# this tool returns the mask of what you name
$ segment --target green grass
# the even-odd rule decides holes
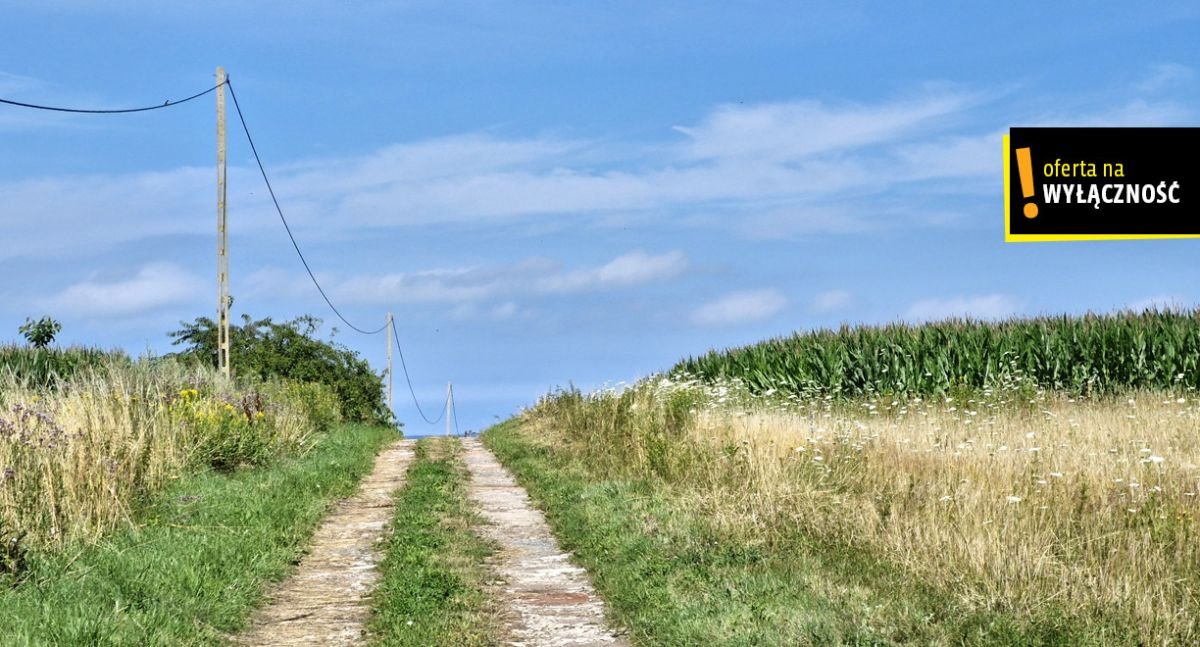
[[[137,515],[138,527],[114,533],[95,544],[32,556],[29,576],[16,587],[0,592],[0,641],[7,647],[30,645],[216,645],[245,624],[252,609],[263,601],[264,586],[287,575],[333,500],[350,495],[373,464],[374,455],[385,442],[396,439],[395,430],[345,425],[324,436],[305,457],[283,460],[263,468],[241,470],[225,474],[209,472],[181,479]]]
[[[1022,384],[1077,393],[1114,393],[1129,389],[1200,389],[1200,310],[1188,312],[1126,312],[1110,315],[1058,316],[991,322],[953,320],[921,325],[862,326],[809,332],[691,358],[678,363],[671,372],[713,381],[728,378],[738,379],[758,393],[770,390],[802,396],[825,395],[852,397],[880,394],[941,395]]]
[[[478,522],[466,498],[467,475],[459,455],[461,446],[457,439],[426,438],[417,444],[416,460],[408,470],[406,485],[397,496],[393,528],[381,566],[382,580],[373,597],[374,616],[370,627],[373,645],[444,646],[498,645],[501,628],[494,601],[487,595],[485,585],[490,576],[484,561],[495,551],[492,546],[470,530]]]
[[[1047,609],[1034,622],[993,611],[964,609],[952,599],[863,550],[815,540],[797,530],[767,543],[723,536],[697,506],[662,481],[608,478],[565,450],[538,443],[513,420],[490,429],[483,438],[544,511],[561,543],[591,572],[598,591],[605,597],[617,622],[629,627],[635,643],[647,645],[996,645],[1125,644],[1101,627],[1083,627]]]

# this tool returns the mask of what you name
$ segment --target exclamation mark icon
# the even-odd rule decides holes
[[[1031,157],[1031,149],[1027,147],[1015,149],[1022,195],[1026,199],[1034,197],[1035,190]],[[1032,219],[1037,217],[1039,210],[1037,203],[1029,202],[1024,205],[1023,212],[1026,218]]]

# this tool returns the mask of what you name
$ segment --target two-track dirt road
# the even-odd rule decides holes
[[[606,627],[603,602],[591,587],[586,571],[569,563],[570,555],[559,548],[540,511],[532,506],[524,490],[477,439],[465,439],[463,459],[471,475],[469,495],[485,522],[476,531],[494,541],[500,549],[491,566],[500,585],[490,590],[504,608],[504,633],[508,645],[559,647],[624,646],[629,644]],[[354,497],[341,501],[316,533],[300,568],[271,594],[271,602],[257,613],[249,630],[234,639],[244,645],[357,645],[369,642],[364,630],[370,615],[369,596],[377,580],[378,544],[384,537],[393,512],[393,495],[403,486],[405,474],[414,456],[414,441],[406,440],[389,445],[378,457],[373,470]]]

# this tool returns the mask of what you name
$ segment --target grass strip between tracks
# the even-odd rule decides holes
[[[491,578],[486,561],[495,548],[470,529],[479,522],[467,498],[468,474],[461,458],[461,444],[455,438],[425,438],[416,445],[416,459],[408,470],[406,484],[396,496],[396,510],[381,569],[382,579],[374,594],[374,614],[369,633],[373,644],[427,646],[441,645],[466,647],[498,644],[503,631],[495,601],[487,592]]]

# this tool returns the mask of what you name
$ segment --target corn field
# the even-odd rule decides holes
[[[1200,310],[1031,318],[992,323],[958,319],[923,325],[894,324],[880,327],[846,327],[801,334],[683,360],[673,369],[673,374],[695,376],[709,382],[732,378],[742,381],[754,392],[778,391],[786,394],[855,397],[883,394],[939,395],[990,388],[1002,382],[1025,381],[1043,388],[1078,394],[1111,393],[1140,388],[1175,389],[1200,387]]]
[[[0,379],[5,379],[7,383],[19,383],[29,388],[43,388],[52,387],[58,382],[68,380],[77,374],[93,368],[98,368],[116,362],[128,364],[130,359],[121,351],[105,351],[93,348],[75,347],[62,349],[56,348],[32,348],[14,345],[0,345]]]

